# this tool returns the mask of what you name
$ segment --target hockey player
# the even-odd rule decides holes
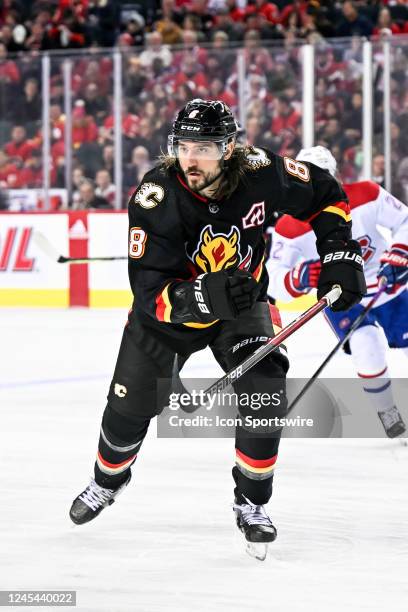
[[[365,391],[369,396],[388,436],[395,437],[405,433],[405,424],[394,402],[386,358],[386,349],[380,327],[384,330],[390,348],[401,348],[408,357],[408,293],[406,287],[408,279],[408,208],[381,187],[371,181],[363,181],[343,186],[349,200],[353,219],[353,237],[361,244],[368,292],[362,303],[343,313],[326,310],[325,316],[340,340],[344,337],[351,325],[378,288],[378,277],[385,276],[388,282],[386,290],[347,343],[345,349],[352,357]],[[267,264],[270,279],[269,292],[274,298],[287,301],[304,294],[318,286],[321,266],[316,249],[314,235],[310,224],[285,215],[280,218],[275,227],[271,257]],[[336,175],[337,164],[329,150],[321,146],[300,150],[296,160],[306,161],[329,171],[332,176]],[[392,231],[392,242],[387,241],[379,228],[385,228]]]
[[[320,255],[338,252],[336,260],[322,267],[318,291],[321,296],[338,283],[343,292],[332,308],[343,310],[359,302],[366,290],[359,244],[351,239],[348,203],[342,188],[328,173],[315,166],[278,156],[260,148],[244,147],[236,145],[237,124],[229,108],[223,102],[194,99],[177,114],[168,143],[168,153],[153,170],[147,173],[129,201],[129,277],[135,301],[125,329],[102,421],[94,478],[73,503],[69,514],[74,523],[81,524],[94,519],[130,481],[131,471],[152,418],[167,404],[170,388],[157,387],[158,379],[170,379],[176,355],[181,364],[194,352],[209,346],[224,372],[234,367],[274,333],[274,326],[279,325],[279,313],[267,303],[268,278],[264,263],[263,227],[277,209],[303,220],[309,219],[316,235]],[[276,538],[276,530],[263,506],[271,498],[273,473],[277,455],[280,435],[248,434],[247,430],[236,427],[236,463],[232,471],[235,484],[235,510],[237,523],[249,542],[269,542]],[[237,393],[265,390],[272,393],[283,385],[289,362],[283,352],[274,352],[235,384]],[[284,414],[285,405],[280,405],[279,417]]]

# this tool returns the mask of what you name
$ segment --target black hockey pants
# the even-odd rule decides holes
[[[159,413],[168,402],[171,386],[157,385],[158,379],[171,379],[176,356],[182,365],[193,351],[185,341],[185,347],[170,348],[168,341],[157,336],[133,314],[125,328],[117,362],[108,397],[108,403],[103,415],[97,459],[95,466],[95,479],[101,486],[115,488],[125,480],[131,466],[136,459],[151,419]],[[209,345],[216,359],[224,371],[231,370],[263,343],[266,337],[273,337],[281,322],[276,307],[260,301],[251,311],[234,321],[219,322],[203,339],[202,347],[195,345],[194,351]],[[236,454],[233,472],[237,493],[243,494],[255,504],[265,504],[272,494],[273,473],[278,452],[281,430],[270,433],[259,430],[248,431],[248,427],[236,426]],[[288,367],[288,361],[283,351],[279,350],[267,357],[234,384],[234,391],[239,395],[251,398],[251,394],[280,394],[280,404],[274,407],[270,405],[259,408],[254,412],[251,406],[240,407],[241,416],[253,415],[257,418],[280,417],[286,413],[285,378]]]

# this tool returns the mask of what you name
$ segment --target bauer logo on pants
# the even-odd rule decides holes
[[[126,396],[127,392],[127,388],[123,385],[121,385],[117,383],[115,383],[114,388],[114,392],[117,396],[122,398]]]

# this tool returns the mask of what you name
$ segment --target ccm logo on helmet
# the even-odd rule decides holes
[[[199,131],[200,131],[200,127],[198,126],[194,126],[182,125],[181,128],[182,130]]]
[[[360,265],[363,265],[363,258],[359,254],[355,253],[350,253],[350,251],[338,251],[326,254],[323,260],[323,264],[344,259],[344,260],[353,261]]]

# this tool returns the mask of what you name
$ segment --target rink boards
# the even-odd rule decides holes
[[[59,263],[39,248],[33,237],[36,231],[45,236],[58,254],[71,257],[126,257],[128,222],[126,211],[89,212],[85,211],[67,211],[48,213],[1,213],[0,218],[0,306],[51,307],[81,306],[86,307],[130,307],[132,299],[128,281],[126,261],[98,262],[71,265],[66,263]],[[312,298],[308,296],[280,305],[284,310],[301,310],[312,303]]]

